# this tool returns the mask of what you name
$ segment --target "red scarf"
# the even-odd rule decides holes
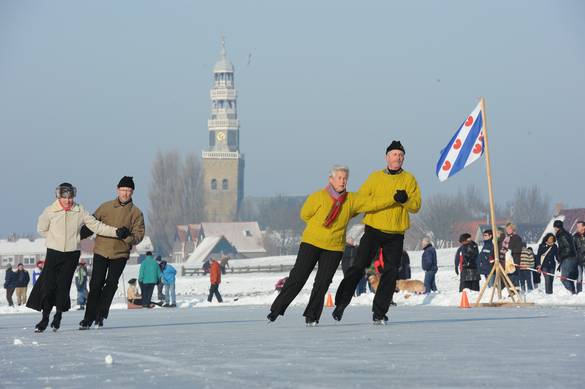
[[[332,206],[323,224],[324,227],[330,227],[333,222],[335,221],[341,210],[341,208],[347,197],[347,192],[345,191],[341,193],[336,192],[332,186],[328,185],[325,189],[330,196],[333,202]]]

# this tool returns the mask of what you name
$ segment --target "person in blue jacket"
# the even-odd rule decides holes
[[[478,268],[480,275],[481,273],[487,281],[487,277],[491,271],[494,263],[494,257],[493,232],[491,229],[488,229],[483,232],[483,245],[478,257]],[[495,281],[495,276],[491,278],[488,287],[492,287]]]
[[[16,288],[17,278],[16,273],[12,269],[12,265],[8,263],[5,273],[5,278],[4,287],[6,290],[6,299],[10,307],[14,307],[13,299],[13,295]]]
[[[177,273],[176,269],[165,261],[162,261],[161,264],[162,271],[161,275],[161,279],[164,286],[164,291],[165,303],[162,307],[176,307],[176,298],[175,289],[176,273]]]
[[[431,243],[430,239],[425,236],[422,240],[423,251],[421,264],[422,268],[425,272],[424,284],[425,286],[425,293],[429,293],[432,291],[437,291],[437,289],[435,281],[435,277],[438,270],[436,250]]]

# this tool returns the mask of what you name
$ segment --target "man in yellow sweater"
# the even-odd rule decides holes
[[[333,313],[333,317],[337,322],[341,320],[344,310],[350,302],[359,281],[363,276],[365,269],[371,264],[372,254],[381,247],[383,252],[384,266],[372,306],[374,324],[385,324],[388,319],[386,315],[394,293],[397,275],[403,249],[404,235],[410,225],[409,214],[418,212],[421,206],[421,194],[416,180],[412,174],[402,169],[405,153],[403,146],[399,141],[393,141],[386,151],[386,159],[387,165],[385,169],[373,172],[364,183],[357,193],[364,196],[373,196],[377,198],[391,197],[396,201],[391,206],[384,209],[367,212],[363,220],[365,231],[360,241],[356,258],[353,265],[349,268],[336,293],[335,302],[336,307]]]
[[[316,264],[319,264],[308,305],[303,315],[308,326],[313,326],[317,324],[322,313],[325,295],[341,260],[346,238],[346,227],[351,218],[362,212],[379,210],[397,204],[391,195],[376,197],[372,196],[346,192],[349,170],[346,166],[335,165],[329,173],[329,183],[326,188],[313,193],[306,200],[299,215],[306,223],[306,227],[303,233],[297,259],[281,291],[272,304],[270,312],[267,317],[270,321],[274,321],[280,315],[284,315],[285,310],[302,289]]]

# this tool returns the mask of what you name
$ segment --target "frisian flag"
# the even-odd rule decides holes
[[[481,109],[482,105],[481,100],[476,107],[459,128],[445,148],[441,151],[441,155],[436,166],[436,173],[440,181],[444,181],[481,157],[484,151],[483,120]]]

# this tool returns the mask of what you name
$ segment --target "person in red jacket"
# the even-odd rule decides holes
[[[224,302],[220,294],[218,289],[221,282],[221,267],[218,261],[211,259],[210,266],[210,288],[208,298],[208,302],[212,302],[213,295],[215,295],[219,303]]]

